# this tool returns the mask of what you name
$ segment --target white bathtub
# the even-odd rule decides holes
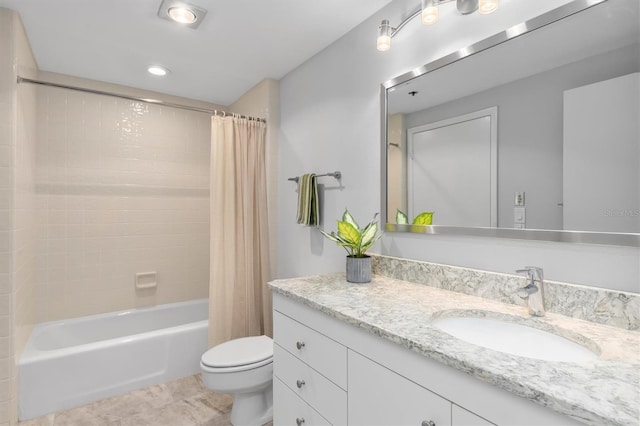
[[[26,346],[19,363],[19,401],[20,419],[25,420],[45,414],[66,409],[133,390],[198,373],[200,357],[207,348],[208,320],[208,303],[206,299],[163,305],[155,307],[110,313],[45,323],[36,326]]]

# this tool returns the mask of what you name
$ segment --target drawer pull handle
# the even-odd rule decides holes
[[[434,422],[431,420],[427,421],[427,420],[423,421],[422,420],[421,426],[436,426],[435,422]]]
[[[300,426],[305,423],[305,419],[303,418],[296,418],[296,422],[297,426]]]
[[[297,380],[296,384],[299,389],[306,384],[304,380]]]
[[[300,350],[304,347],[305,347],[305,343],[300,341],[297,341],[296,344],[297,349]]]

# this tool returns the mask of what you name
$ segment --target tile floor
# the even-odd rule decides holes
[[[19,423],[19,426],[226,426],[230,425],[229,419],[232,403],[232,395],[214,393],[203,386],[199,374],[163,384],[153,386],[64,411],[59,412]]]

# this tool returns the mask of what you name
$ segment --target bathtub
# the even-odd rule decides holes
[[[200,357],[207,350],[208,320],[208,303],[206,299],[97,315],[39,324],[34,329],[19,362],[19,418],[23,420],[66,409],[133,390],[198,373]]]

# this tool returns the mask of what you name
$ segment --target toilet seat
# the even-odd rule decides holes
[[[200,364],[202,381],[205,387],[215,392],[234,394],[234,400],[230,416],[230,420],[233,425],[260,425],[273,421],[273,340],[266,336],[254,336],[229,341],[211,348],[202,355]]]
[[[202,367],[213,372],[229,372],[253,369],[260,367],[273,362],[273,341],[268,336],[254,336],[236,339],[220,344],[210,349],[202,355],[201,360]]]

